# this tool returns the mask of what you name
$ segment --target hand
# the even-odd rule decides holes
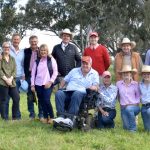
[[[21,80],[25,80],[25,76],[23,76],[22,75]]]
[[[44,87],[46,88],[44,89],[47,89],[51,87],[52,83],[51,81],[47,83],[46,83]]]
[[[98,87],[96,86],[92,86],[88,88],[92,90],[94,91],[98,91]]]
[[[35,87],[33,86],[31,86],[31,91],[34,92],[35,92]]]
[[[102,115],[105,116],[109,116],[109,113],[106,111],[102,111]]]
[[[13,85],[12,84],[12,79],[8,78],[9,79],[5,80],[6,84],[9,86]]]

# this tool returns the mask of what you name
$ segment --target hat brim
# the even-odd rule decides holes
[[[72,33],[62,32],[61,32],[59,37],[62,38],[63,34],[71,35],[70,36],[71,40],[73,38],[73,34]]]
[[[121,43],[120,46],[121,48],[123,44],[130,44],[132,49],[136,47],[136,42],[132,41],[131,42],[127,43],[129,42],[125,43]]]

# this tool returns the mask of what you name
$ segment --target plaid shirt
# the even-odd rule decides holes
[[[99,98],[96,105],[97,105],[97,107],[101,106],[102,108],[107,107],[112,108],[110,109],[115,109],[116,102],[117,98],[117,91],[118,93],[117,87],[111,84],[109,87],[105,87],[104,85],[100,85],[99,94],[100,92],[99,97]]]

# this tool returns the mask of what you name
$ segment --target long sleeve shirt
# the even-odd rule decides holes
[[[7,76],[5,77],[10,78],[12,75],[13,77],[12,86],[10,87],[15,87],[16,85],[15,79],[16,75],[16,64],[14,58],[10,56],[9,59],[8,63],[2,55],[2,60],[0,62],[0,85],[2,85],[8,87],[8,86],[4,80],[2,78],[3,76]]]
[[[141,103],[144,104],[150,103],[150,84],[147,85],[147,86],[142,82],[140,82],[139,87],[140,87],[141,99]]]
[[[145,57],[145,65],[150,65],[150,50],[148,50]]]
[[[15,48],[12,46],[10,48],[10,54],[13,58],[14,57],[16,64],[16,77],[20,77],[24,76],[24,51],[25,50],[21,49],[20,50],[16,52]]]
[[[106,107],[110,107],[108,108],[114,109],[116,105],[117,95],[117,91],[118,93],[117,87],[111,84],[109,87],[105,87],[104,85],[100,85],[99,92],[99,97],[96,105],[99,107],[100,105],[102,108]]]
[[[33,66],[31,76],[32,74],[31,79],[31,84],[32,86],[35,85],[41,86],[46,84],[47,83],[51,81],[53,83],[55,80],[58,74],[57,65],[57,64],[54,58],[52,57],[51,56],[52,65],[53,73],[51,77],[50,76],[49,71],[47,65],[47,58],[41,58],[39,63],[37,67],[36,61]],[[36,72],[36,68],[37,70],[37,75]],[[36,78],[35,76],[36,73]]]
[[[123,80],[121,80],[117,82],[116,85],[118,88],[119,93],[119,97],[120,105],[123,106],[133,104],[139,104],[140,102],[140,92],[138,82],[132,80],[130,84],[126,85]]]

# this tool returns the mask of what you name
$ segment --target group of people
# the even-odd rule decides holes
[[[50,124],[54,121],[68,123],[72,125],[74,123],[71,117],[69,118],[65,118],[64,113],[66,112],[74,115],[78,115],[79,108],[83,98],[86,94],[86,89],[90,89],[99,92],[99,97],[96,104],[98,115],[98,128],[114,128],[115,124],[114,120],[116,115],[116,101],[119,100],[121,112],[121,116],[123,124],[123,128],[132,131],[136,131],[137,127],[136,120],[136,116],[141,112],[145,130],[150,130],[150,100],[149,96],[150,90],[150,67],[147,62],[144,66],[140,56],[140,54],[134,51],[136,44],[127,38],[123,39],[120,45],[121,51],[116,54],[114,64],[114,69],[116,82],[116,86],[111,83],[111,72],[107,71],[111,63],[110,57],[107,48],[103,45],[98,43],[99,37],[97,32],[91,32],[89,36],[89,47],[85,48],[82,58],[76,46],[70,42],[72,40],[73,36],[69,29],[64,29],[60,35],[62,42],[54,47],[50,55],[47,44],[43,44],[38,47],[38,37],[34,35],[29,38],[30,48],[19,49],[19,45],[21,38],[19,34],[13,34],[11,44],[5,41],[2,46],[3,51],[0,57],[0,111],[2,119],[8,120],[9,116],[9,101],[11,97],[13,101],[12,110],[12,119],[17,120],[21,119],[21,112],[19,103],[20,101],[20,90],[24,82],[28,82],[27,91],[27,103],[29,114],[31,120],[35,119],[34,102],[37,94],[38,102],[38,117],[41,122]],[[54,85],[59,84],[59,88],[55,95],[55,99],[57,115],[57,119],[54,119],[54,114],[52,105],[50,100]],[[143,107],[140,110],[140,99]],[[142,77],[141,82],[139,82],[140,76]]]

